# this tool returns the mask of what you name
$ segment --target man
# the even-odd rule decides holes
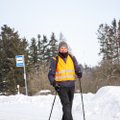
[[[51,60],[51,62],[49,70],[48,77],[50,82],[58,93],[59,97],[61,101],[63,113],[62,120],[73,120],[72,113],[72,105],[74,96],[75,84],[75,73],[79,79],[80,78],[82,77],[82,73],[77,61],[76,58],[68,53],[68,46],[66,42],[64,41],[63,41],[59,43],[59,49],[58,56],[54,58],[54,56]]]

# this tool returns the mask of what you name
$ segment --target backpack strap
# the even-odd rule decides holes
[[[74,64],[74,57],[73,59],[74,56],[70,54],[69,55],[73,62]]]
[[[55,70],[56,72],[58,60],[58,56],[52,58],[56,61],[56,63],[55,68],[56,66]]]
[[[57,68],[58,60],[58,56],[56,56],[56,70]]]

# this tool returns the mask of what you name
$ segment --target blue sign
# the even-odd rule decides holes
[[[17,55],[16,58],[16,67],[24,67],[24,55]]]

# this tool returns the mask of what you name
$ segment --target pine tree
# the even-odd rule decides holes
[[[107,60],[111,59],[110,55],[109,52],[110,54],[109,49],[110,47],[109,46],[110,42],[109,44],[110,39],[109,41],[110,36],[109,33],[110,35],[109,31],[110,29],[108,25],[107,24],[105,25],[101,24],[99,27],[98,32],[98,37],[101,48],[100,49],[100,54],[99,52],[100,56],[102,53],[103,57],[103,60]]]
[[[5,24],[2,28],[1,26],[1,32],[0,37],[1,35],[0,42],[0,69],[1,67],[0,72],[0,82],[4,83],[2,91],[4,92],[11,93],[9,92],[14,93],[16,92],[16,87],[17,81],[15,80],[17,80],[15,76],[16,76],[16,69],[17,69],[15,65],[15,57],[16,55],[20,55],[26,53],[25,48],[23,46],[23,42],[21,38],[19,37],[18,32],[17,32],[13,29],[12,29],[6,25]]]
[[[115,19],[112,21],[112,25],[110,26],[109,27],[106,23],[105,25],[101,24],[99,27],[98,32],[98,37],[100,44],[101,48],[100,49],[100,54],[104,55],[103,56],[103,60],[108,60],[112,62],[113,63],[119,63],[119,46],[117,30],[116,20]]]
[[[52,33],[51,38],[49,42],[50,50],[49,48],[50,52],[49,50],[50,54],[49,52],[50,57],[56,56],[58,52],[58,47],[57,42],[58,42],[55,37],[54,33]]]
[[[100,25],[98,31],[98,37],[101,48],[100,49],[100,54],[104,55],[103,56],[103,60],[102,60],[100,65],[102,66],[99,68],[104,68],[104,70],[102,72],[104,76],[105,76],[107,80],[111,79],[115,78],[113,79],[118,79],[118,78],[120,74],[120,28],[119,24],[120,24],[118,21],[118,27],[117,24],[116,19],[113,20],[111,25],[103,24]]]
[[[39,61],[43,60],[41,59],[42,57],[41,58],[42,54],[42,48],[41,37],[39,33],[38,35],[38,41],[37,45],[38,57],[38,61]]]
[[[30,64],[34,64],[38,62],[38,58],[37,47],[36,39],[34,38],[31,39],[31,44],[29,48],[29,52],[30,58],[29,57],[30,61]]]
[[[120,21],[119,19],[118,25],[117,36],[118,48],[118,59],[120,65]]]
[[[46,36],[44,35],[43,34],[43,39],[41,41],[39,38],[38,42],[38,46],[39,50],[38,48],[39,58],[41,62],[46,62],[47,60],[46,51],[47,53],[47,48],[49,44],[48,45],[48,40]]]

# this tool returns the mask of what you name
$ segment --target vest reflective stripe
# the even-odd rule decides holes
[[[58,56],[58,61],[56,71],[55,80],[58,81],[64,81],[75,80],[75,73],[74,64],[70,56],[68,54],[67,60],[66,58],[66,63],[64,62],[62,58]]]
[[[74,72],[74,70],[61,70],[60,72],[56,72],[56,74],[61,74],[67,72]]]
[[[69,79],[70,80],[71,79],[71,80],[73,79],[74,80],[74,78],[72,74],[71,76],[69,75],[69,76],[56,76],[56,79],[65,79],[61,81],[66,81],[66,79]],[[72,78],[72,79],[71,78]],[[60,80],[59,81],[60,81]]]

